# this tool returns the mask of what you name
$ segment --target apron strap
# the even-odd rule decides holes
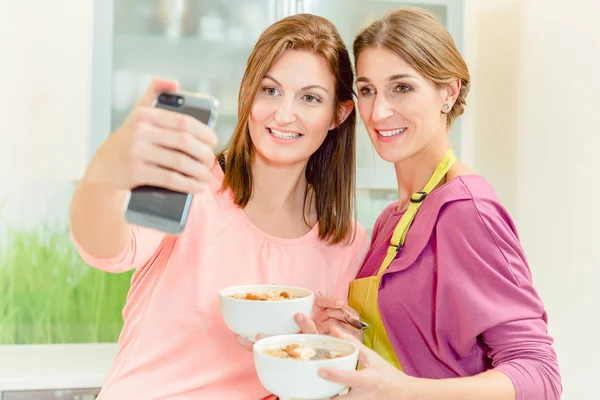
[[[408,231],[423,201],[434,188],[440,183],[457,160],[456,156],[452,149],[448,149],[444,157],[437,166],[431,177],[425,186],[422,191],[413,194],[410,199],[410,204],[407,210],[401,218],[394,231],[386,255],[378,272],[377,276],[381,277],[395,258],[398,251],[404,243]]]

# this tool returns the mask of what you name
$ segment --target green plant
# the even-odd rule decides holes
[[[70,239],[68,232],[54,232],[46,230],[35,232],[13,231],[3,233],[3,242],[0,248],[0,344],[30,344],[112,342],[117,340],[123,323],[121,312],[124,305],[132,273],[111,274],[93,269],[82,261]]]

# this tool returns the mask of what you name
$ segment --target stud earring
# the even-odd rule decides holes
[[[450,106],[446,103],[445,103],[442,108],[444,112],[448,112],[450,108]]]

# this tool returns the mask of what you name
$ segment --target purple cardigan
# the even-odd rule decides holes
[[[480,176],[470,175],[455,178],[429,195],[421,207],[410,229],[403,247],[384,275],[379,293],[380,312],[390,340],[403,369],[409,375],[427,378],[451,378],[471,376],[493,368],[506,374],[514,384],[518,400],[552,400],[560,398],[562,387],[557,358],[552,346],[553,340],[547,333],[547,316],[541,300],[533,287],[531,274],[513,222],[497,198],[490,184]],[[374,275],[383,261],[392,233],[402,214],[395,211],[396,202],[385,209],[375,224],[371,247],[358,278]]]

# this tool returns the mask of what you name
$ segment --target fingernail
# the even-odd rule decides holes
[[[247,345],[249,342],[249,340],[244,337],[238,336],[237,340],[239,344],[243,345]]]
[[[304,315],[300,314],[297,314],[296,317],[299,322],[304,322],[305,318],[304,319]]]
[[[327,379],[329,375],[327,371],[328,370],[323,369],[319,369],[318,372],[318,374],[321,378],[326,379]]]
[[[336,307],[342,308],[345,304],[344,301],[340,300],[337,300],[336,303]]]

